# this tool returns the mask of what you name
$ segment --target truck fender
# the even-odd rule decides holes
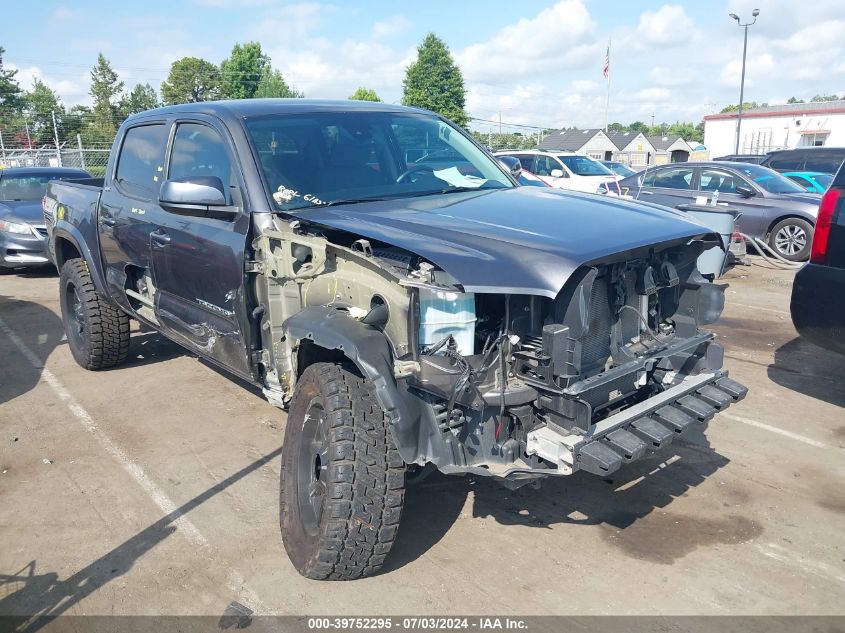
[[[418,463],[432,460],[430,441],[425,441],[431,427],[417,399],[408,394],[404,386],[399,384],[394,375],[392,347],[385,334],[378,329],[350,317],[346,311],[336,308],[324,306],[311,306],[284,320],[283,327],[287,335],[299,341],[307,340],[327,350],[338,350],[357,367],[361,374],[373,384],[376,396],[389,421],[395,445],[406,463]]]
[[[98,264],[98,260],[93,257],[86,241],[77,227],[71,224],[59,222],[52,230],[51,245],[54,261],[60,273],[66,259],[57,247],[60,240],[64,240],[70,243],[85,261],[96,290],[102,294],[106,294],[106,286],[102,270]]]

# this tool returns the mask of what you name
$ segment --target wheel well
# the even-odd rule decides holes
[[[71,241],[64,238],[57,238],[55,241],[55,253],[56,265],[59,271],[67,260],[77,258],[83,257],[77,248]]]
[[[810,224],[810,226],[814,228],[814,222],[811,220],[799,215],[793,214],[789,214],[787,215],[781,216],[772,221],[768,227],[765,236],[767,238],[770,236],[771,232],[775,226],[779,223],[784,220],[793,218],[797,219],[802,220]]]
[[[297,352],[296,367],[297,378],[299,378],[308,366],[321,362],[337,363],[339,364],[348,360],[342,351],[338,349],[328,349],[316,344],[308,339],[304,339],[300,341]]]

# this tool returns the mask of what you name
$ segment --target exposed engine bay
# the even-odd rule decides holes
[[[260,317],[265,390],[270,400],[281,406],[289,399],[298,376],[308,364],[350,355],[341,343],[323,343],[307,321],[301,319],[298,331],[287,319],[302,312],[355,322],[355,326],[383,333],[389,342],[394,398],[405,400],[392,421],[396,443],[406,463],[422,466],[430,463],[446,473],[469,472],[506,478],[517,485],[545,475],[569,474],[581,468],[602,475],[671,441],[674,435],[711,418],[716,410],[743,397],[746,389],[721,372],[723,349],[698,327],[715,321],[723,311],[725,287],[701,276],[696,267],[697,256],[712,244],[686,239],[629,252],[579,266],[554,299],[534,294],[465,292],[459,281],[430,261],[397,247],[294,221],[265,232],[254,241],[257,291],[267,309]]]

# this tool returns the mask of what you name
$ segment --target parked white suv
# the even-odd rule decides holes
[[[597,193],[600,186],[604,185],[607,189],[613,190],[617,188],[618,177],[610,170],[599,162],[587,156],[570,152],[558,152],[534,150],[496,151],[495,156],[512,156],[519,159],[523,168],[533,173],[553,187],[562,189],[593,193]]]

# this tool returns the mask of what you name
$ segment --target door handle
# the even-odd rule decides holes
[[[171,242],[171,237],[163,230],[160,229],[155,231],[150,234],[153,241],[155,243],[162,246],[167,244]]]
[[[116,219],[111,216],[102,215],[100,219],[101,223],[106,226],[112,227],[116,225]]]

